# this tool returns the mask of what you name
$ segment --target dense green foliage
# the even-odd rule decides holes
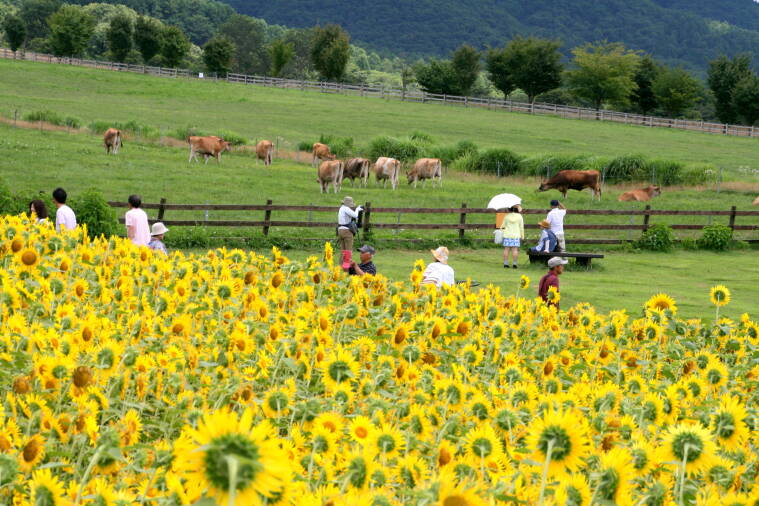
[[[673,230],[669,227],[663,224],[654,224],[644,231],[636,244],[640,248],[645,250],[666,252],[667,251],[671,251],[674,246],[675,238]]]
[[[716,114],[720,121],[724,123],[736,123],[739,113],[735,109],[733,101],[733,92],[739,82],[752,74],[750,55],[742,54],[732,58],[722,55],[710,62],[708,73],[708,84],[715,98]]]
[[[88,45],[90,39],[94,32],[96,22],[94,18],[82,8],[74,5],[65,5],[48,18],[51,33],[49,42],[51,51],[55,56],[77,56],[83,54]]]
[[[177,67],[190,49],[190,42],[180,28],[175,26],[167,26],[162,32],[160,50],[163,65],[169,67]]]
[[[89,237],[96,237],[102,235],[107,237],[116,234],[120,231],[118,220],[115,212],[101,193],[93,187],[86,190],[70,202],[70,206],[76,209],[77,222],[81,224],[86,224]]]
[[[21,47],[26,38],[26,27],[24,24],[22,19],[16,15],[11,14],[5,17],[2,24],[2,27],[11,50],[15,52],[19,48]]]
[[[657,103],[668,117],[677,117],[694,105],[699,95],[701,88],[701,84],[686,71],[681,68],[663,68],[658,74],[652,83],[652,87]]]
[[[112,17],[107,33],[107,39],[111,57],[114,61],[123,62],[132,49],[134,31],[134,27],[131,18],[123,14]]]
[[[41,111],[36,111],[24,114],[23,119],[30,122],[36,122],[40,121],[59,126],[66,126],[72,128],[79,128],[81,125],[81,120],[72,116],[62,116],[53,111],[47,110],[43,110]]]
[[[144,62],[150,62],[153,57],[160,51],[161,43],[161,36],[162,30],[160,22],[151,18],[143,16],[139,16],[135,23],[134,41],[135,45],[142,57]]]
[[[702,236],[697,241],[698,246],[702,248],[717,251],[725,251],[731,247],[733,230],[727,226],[718,224],[705,227],[703,230]]]
[[[598,110],[606,102],[624,105],[636,87],[634,78],[640,59],[638,54],[625,48],[623,44],[603,42],[598,44],[587,44],[572,50],[574,57],[573,61],[575,68],[567,73],[568,86],[573,93],[580,98],[587,100]]]
[[[490,79],[506,97],[511,93],[510,88],[518,87],[525,92],[530,103],[535,102],[535,97],[559,87],[562,83],[562,75],[563,67],[559,50],[561,46],[561,42],[545,39],[516,37],[503,48],[489,50],[486,56],[487,67]]]
[[[313,35],[311,49],[311,57],[314,67],[319,73],[322,78],[327,81],[337,81],[341,79],[345,73],[346,68],[350,55],[349,34],[338,25],[331,24],[324,27],[316,27]]]
[[[209,40],[203,47],[203,60],[209,72],[224,76],[230,71],[235,51],[235,46],[229,38],[224,35],[220,35]]]

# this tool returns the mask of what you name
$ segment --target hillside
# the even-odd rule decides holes
[[[731,54],[751,50],[759,44],[759,6],[750,0],[728,0],[720,2],[675,0],[640,0],[636,2],[579,0],[574,1],[536,0],[525,2],[517,0],[474,0],[464,3],[450,0],[403,2],[402,8],[395,2],[388,0],[319,1],[313,0],[281,0],[277,2],[252,2],[248,0],[225,0],[238,11],[290,26],[309,26],[315,23],[335,22],[344,26],[355,39],[373,47],[407,55],[444,55],[464,42],[480,47],[500,45],[516,34],[531,34],[562,39],[567,51],[572,47],[585,42],[605,39],[624,42],[631,47],[649,52],[665,62],[703,70],[710,59],[722,52]]]

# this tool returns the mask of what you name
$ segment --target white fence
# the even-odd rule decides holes
[[[288,79],[230,73],[225,78],[205,77],[205,79],[222,80],[235,83],[290,89],[316,91],[320,92],[423,103],[438,103],[540,115],[548,115],[574,119],[606,121],[651,127],[667,128],[741,137],[750,137],[759,136],[759,132],[752,126],[733,125],[692,120],[667,118],[552,104],[540,103],[529,104],[510,100],[434,94],[418,90],[406,90],[377,86]],[[13,59],[72,65],[101,69],[132,72],[172,78],[201,78],[198,74],[185,69],[168,68],[73,58],[58,58],[51,55],[29,52],[19,52],[14,56],[14,52],[0,47],[0,58]]]

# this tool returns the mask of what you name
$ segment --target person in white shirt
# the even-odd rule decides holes
[[[130,195],[128,199],[129,209],[125,215],[125,222],[127,230],[127,236],[135,246],[148,246],[151,239],[150,228],[148,222],[147,214],[140,208],[141,204],[141,198],[137,195]]]
[[[566,251],[564,231],[564,218],[567,212],[565,206],[557,200],[551,200],[551,209],[548,213],[546,219],[550,225],[550,229],[556,237],[558,242],[559,251],[564,252]]]
[[[55,225],[56,231],[60,232],[66,230],[72,230],[76,229],[77,223],[75,214],[71,208],[66,205],[67,195],[66,191],[62,188],[59,187],[54,190],[52,194],[54,203],[57,207]]]
[[[455,284],[454,271],[448,264],[449,251],[447,247],[441,246],[434,250],[430,250],[436,261],[429,264],[423,273],[422,284],[433,284],[439,288],[445,285],[451,286]]]
[[[341,266],[346,272],[350,269],[352,262],[352,252],[354,236],[354,230],[351,230],[352,224],[352,220],[357,220],[359,215],[362,210],[361,206],[355,207],[354,201],[351,196],[346,196],[343,200],[338,212],[338,224],[337,229],[338,243],[341,250]]]

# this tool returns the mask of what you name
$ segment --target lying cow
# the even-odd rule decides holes
[[[321,193],[328,192],[328,188],[331,183],[333,185],[334,193],[338,193],[342,182],[344,166],[344,162],[337,160],[329,160],[321,163],[318,169],[317,180],[320,184],[321,189]]]
[[[554,176],[540,185],[538,191],[545,191],[554,189],[560,191],[565,199],[568,189],[580,191],[589,187],[592,191],[592,199],[597,195],[600,202],[601,196],[600,175],[599,171],[593,170],[562,170]]]
[[[312,166],[316,167],[317,160],[322,161],[328,160],[333,161],[337,158],[335,155],[331,153],[329,146],[325,144],[316,142],[318,143],[313,144],[312,149],[313,158],[312,161]]]
[[[343,174],[343,179],[350,179],[353,187],[354,183],[354,179],[358,179],[360,184],[365,187],[368,183],[368,179],[370,163],[369,159],[361,158],[352,158],[345,163]]]
[[[256,153],[257,160],[263,160],[265,166],[271,165],[272,161],[273,143],[268,140],[263,140],[258,142],[255,149]]]
[[[377,183],[381,181],[383,182],[383,188],[385,188],[388,180],[391,182],[391,186],[394,191],[397,187],[401,164],[398,160],[386,157],[379,157],[374,165],[373,171],[374,171]]]
[[[654,197],[661,195],[661,190],[659,186],[655,185],[652,185],[645,188],[641,189],[634,190],[623,193],[618,199],[618,201],[634,201],[643,202],[650,201]]]
[[[189,136],[188,141],[190,149],[190,154],[188,162],[190,162],[194,159],[198,162],[197,153],[204,155],[206,165],[209,157],[214,157],[220,165],[221,152],[226,151],[231,151],[231,143],[223,140],[222,138],[215,136],[207,136],[203,137],[197,136]]]
[[[407,174],[408,184],[414,183],[414,188],[416,188],[419,180],[423,180],[423,186],[426,186],[426,180],[428,179],[432,180],[433,186],[437,177],[439,186],[442,186],[442,160],[435,158],[423,158],[416,161],[412,169]]]
[[[113,128],[108,128],[104,134],[104,146],[106,150],[106,154],[118,154],[119,149],[123,145],[122,138],[120,130]]]

